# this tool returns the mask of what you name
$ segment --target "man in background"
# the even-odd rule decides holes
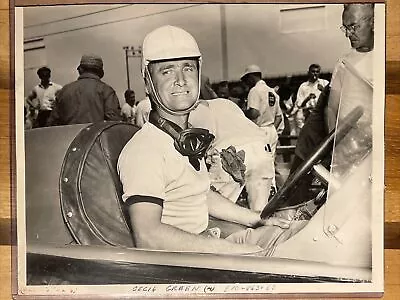
[[[245,115],[262,129],[263,129],[268,138],[269,142],[267,146],[275,159],[275,152],[278,139],[278,134],[277,130],[283,120],[282,116],[282,112],[279,105],[279,97],[277,93],[265,83],[265,81],[261,79],[262,77],[261,69],[256,65],[249,65],[242,76],[241,79],[250,89],[248,96],[247,106],[247,110],[245,111]]]
[[[121,110],[121,114],[123,119],[123,121],[130,123],[135,124],[136,102],[135,104],[135,93],[133,90],[127,89],[124,94],[125,102],[122,106]]]
[[[350,111],[352,107],[358,103],[363,103],[368,112],[364,117],[371,118],[372,101],[371,92],[373,85],[373,62],[372,58],[374,37],[373,28],[374,4],[349,4],[344,6],[341,29],[349,39],[352,47],[351,51],[338,61],[335,67],[330,85],[325,88],[319,98],[316,106],[308,118],[302,131],[299,136],[295,153],[295,157],[291,169],[291,174],[300,166],[322,141],[331,130],[335,129],[338,116],[339,104],[342,98],[346,100],[341,103],[341,110],[345,115]]]
[[[64,86],[57,96],[56,104],[48,120],[49,125],[62,125],[88,123],[103,121],[122,121],[119,101],[114,89],[100,80],[104,76],[103,63],[102,58],[96,55],[83,55],[80,61],[78,68],[79,76],[77,80]]]
[[[55,101],[57,93],[62,89],[61,85],[54,83],[50,81],[51,74],[51,70],[47,67],[42,67],[37,70],[37,74],[40,80],[39,84],[35,86],[25,100],[27,109],[27,120],[31,125],[27,127],[44,127],[47,125],[47,121],[53,108]]]
[[[220,98],[227,99],[233,102],[237,105],[239,106],[240,105],[239,103],[240,99],[235,97],[232,97],[228,81],[222,81],[218,84],[217,91],[217,96]]]
[[[294,108],[292,112],[295,116],[296,124],[296,128],[297,134],[299,134],[304,125],[305,120],[306,120],[310,113],[315,107],[319,96],[321,92],[329,83],[328,81],[323,79],[319,78],[321,69],[320,65],[314,63],[309,66],[308,73],[308,80],[302,83],[298,89],[297,96]]]
[[[341,58],[336,65],[332,75],[330,95],[326,110],[328,126],[329,131],[335,128],[337,122],[340,99],[348,99],[342,111],[342,116],[351,109],[351,103],[358,103],[363,102],[367,108],[371,109],[372,101],[369,90],[373,88],[373,60],[374,38],[374,4],[345,4],[342,16],[342,24],[341,29],[349,40],[352,48],[350,52]]]

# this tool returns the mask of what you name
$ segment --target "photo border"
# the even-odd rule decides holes
[[[385,32],[386,4],[380,1],[361,1],[366,2],[373,2],[384,6],[378,5],[380,12],[375,7],[375,24],[384,28],[376,27],[375,34],[378,30],[381,34],[376,34],[375,51],[381,54],[374,55],[374,70],[379,75],[374,77],[376,81],[374,92],[373,123],[374,131],[373,171],[374,177],[372,192],[373,199],[378,198],[382,201],[372,201],[373,220],[372,218],[373,238],[373,264],[372,282],[357,284],[357,287],[344,283],[323,283],[313,284],[301,283],[279,284],[267,284],[271,290],[261,294],[244,292],[238,293],[225,292],[208,294],[205,290],[201,295],[188,293],[165,293],[166,284],[159,284],[160,289],[149,297],[199,297],[203,296],[212,297],[231,297],[235,296],[244,297],[298,296],[305,295],[319,296],[323,295],[330,296],[381,296],[383,292],[383,280],[384,262],[383,258],[384,248],[383,244],[384,210],[383,192],[384,186],[384,134],[384,101],[380,100],[385,98],[385,63],[379,60],[385,57]],[[11,122],[10,127],[15,127],[15,158],[13,164],[15,172],[12,182],[14,186],[19,187],[14,189],[14,202],[16,208],[18,239],[18,255],[13,250],[13,261],[18,259],[17,279],[18,290],[12,289],[22,297],[29,295],[64,297],[85,297],[93,296],[93,288],[96,289],[96,297],[136,297],[149,296],[148,292],[131,292],[132,284],[125,288],[120,285],[92,286],[50,286],[30,287],[26,286],[26,263],[25,259],[26,247],[24,239],[20,232],[25,230],[25,206],[23,201],[25,190],[24,176],[18,176],[23,169],[25,161],[17,158],[24,154],[23,125],[17,121],[24,117],[21,112],[24,104],[14,101],[15,106],[10,118],[16,118]],[[12,50],[11,57],[11,65],[12,81],[15,81],[15,99],[23,99],[23,64],[19,63],[24,60],[16,59],[17,45],[23,43],[23,24],[10,17]],[[127,3],[119,1],[71,1],[31,1],[15,0],[14,7],[10,7],[10,16],[16,18],[22,14],[18,6],[25,6],[69,4],[98,4]],[[325,285],[329,285],[329,291],[322,294],[316,291],[316,285],[321,290]],[[254,4],[289,2],[287,1],[258,1]],[[217,292],[227,284],[209,284],[216,287]],[[315,1],[290,1],[290,3],[320,3]],[[348,289],[343,293],[343,285],[347,285]],[[133,284],[136,286],[141,286],[145,287],[150,285]],[[177,2],[156,2],[160,4]],[[339,3],[344,3],[352,1],[340,1]],[[20,53],[23,59],[23,48]],[[134,3],[146,3],[139,1],[133,2]],[[200,284],[206,288],[207,284]],[[196,3],[192,1],[185,3]],[[22,78],[17,76],[22,74]],[[78,294],[82,292],[86,294]]]

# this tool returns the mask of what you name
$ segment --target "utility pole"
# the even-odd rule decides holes
[[[140,58],[142,54],[142,50],[141,46],[136,47],[136,48],[133,46],[124,46],[123,49],[125,52],[126,73],[127,79],[127,88],[130,89],[130,81],[129,62],[129,58],[132,57],[138,57]]]
[[[228,69],[228,55],[227,38],[227,34],[226,13],[226,9],[225,4],[220,4],[220,10],[221,30],[221,45],[222,65],[222,76],[224,80],[228,80],[228,74],[229,76]]]

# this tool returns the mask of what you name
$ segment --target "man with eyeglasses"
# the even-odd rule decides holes
[[[362,100],[366,107],[371,97],[371,91],[373,87],[373,59],[374,37],[374,4],[345,4],[342,16],[342,24],[341,29],[349,40],[352,48],[351,52],[342,57],[336,65],[332,77],[330,85],[331,89],[326,111],[328,127],[329,132],[335,128],[338,117],[339,103],[342,103],[340,116],[344,116],[352,107],[351,103],[358,103]],[[344,106],[342,99],[346,99]]]
[[[290,173],[294,173],[297,169],[322,141],[335,126],[339,115],[339,120],[343,117],[353,108],[358,104],[362,103],[365,110],[363,119],[369,119],[368,124],[370,124],[372,101],[372,58],[374,38],[373,26],[374,8],[374,4],[346,4],[343,11],[342,18],[343,25],[340,27],[349,39],[352,47],[351,51],[339,60],[335,67],[330,84],[324,88],[318,98],[317,104],[306,121],[297,141],[295,156],[291,168]],[[309,197],[309,185],[313,176],[303,177],[302,185],[297,190],[300,199]]]

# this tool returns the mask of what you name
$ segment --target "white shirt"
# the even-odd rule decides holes
[[[334,129],[340,108],[340,118],[346,115],[350,110],[358,105],[362,105],[365,111],[363,118],[363,120],[372,118],[372,104],[373,82],[373,51],[367,52],[359,52],[352,48],[352,51],[339,60],[335,67],[330,85],[331,87],[327,108],[328,124],[329,130]]]
[[[254,87],[250,89],[248,96],[248,102],[247,104],[248,108],[252,108],[256,109],[260,112],[260,116],[254,121],[258,126],[263,127],[269,126],[274,124],[276,115],[283,115],[279,105],[279,97],[275,90],[269,87],[263,80],[259,80]]]
[[[56,96],[56,95],[62,88],[62,86],[58,84],[51,82],[50,82],[48,87],[46,88],[45,88],[40,84],[34,87],[29,97],[39,100],[40,110],[52,110]]]
[[[226,148],[232,145],[237,146],[260,141],[266,141],[266,137],[264,131],[260,129],[257,125],[246,117],[241,109],[236,104],[229,100],[220,98],[205,101],[201,99],[200,103],[195,110],[190,113],[189,118],[189,123],[194,127],[198,127],[207,129],[216,136],[213,145],[219,150]]]
[[[118,162],[118,170],[123,187],[123,202],[133,195],[138,195],[154,197],[164,200],[163,205],[161,222],[181,229],[187,232],[198,234],[205,230],[208,225],[208,216],[207,195],[210,186],[210,182],[204,160],[200,164],[200,170],[196,171],[189,162],[187,157],[182,156],[175,148],[173,138],[153,125],[148,121],[131,139],[125,146],[120,155]]]
[[[307,108],[312,108],[316,105],[318,98],[321,94],[321,90],[318,89],[318,85],[320,85],[323,87],[327,86],[329,83],[328,81],[320,78],[319,78],[314,82],[306,81],[301,84],[298,90],[296,102],[297,107],[300,108],[307,97],[312,93],[316,96],[314,99],[309,100],[305,106]]]
[[[122,105],[121,110],[121,116],[123,116],[132,123],[134,124],[135,122],[136,106],[131,106],[127,103],[126,102]]]

